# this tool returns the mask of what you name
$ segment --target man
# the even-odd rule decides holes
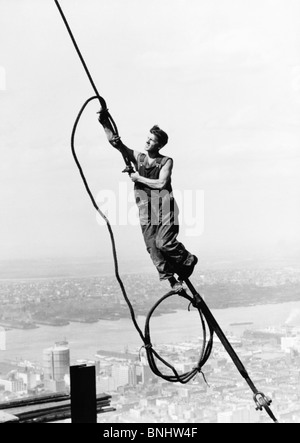
[[[140,222],[146,246],[152,260],[158,271],[160,280],[168,280],[173,291],[179,293],[183,290],[182,282],[191,276],[198,261],[197,257],[188,252],[183,245],[177,239],[179,233],[178,208],[173,196],[171,181],[173,166],[173,160],[160,154],[161,149],[168,143],[168,135],[156,125],[151,129],[145,147],[146,154],[129,149],[123,144],[119,136],[114,135],[113,129],[107,115],[107,110],[101,110],[99,120],[104,129],[110,144],[118,150],[135,165],[136,172],[131,173],[131,179],[135,184],[135,194],[139,212]],[[175,274],[179,276],[179,281],[175,278]]]

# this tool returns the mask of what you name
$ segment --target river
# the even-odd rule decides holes
[[[140,338],[135,330],[131,321],[129,317],[116,321],[102,321],[92,324],[71,323],[67,326],[61,327],[42,326],[37,329],[29,330],[11,330],[6,332],[6,351],[0,351],[0,360],[23,359],[42,364],[43,349],[50,347],[57,341],[67,340],[70,346],[72,363],[79,359],[93,359],[97,351],[101,349],[105,350],[122,351],[128,346],[130,350],[135,350],[142,345]],[[257,329],[273,326],[282,326],[286,321],[290,321],[295,326],[300,326],[300,301],[270,305],[263,305],[213,310],[213,313],[223,330],[238,337],[248,327]],[[193,340],[201,335],[201,326],[198,313],[194,311],[190,313],[186,310],[153,318],[151,322],[152,340],[153,344],[166,343],[176,343]],[[231,326],[232,323],[244,323],[253,322],[252,326]],[[139,316],[138,321],[143,328],[145,318]]]

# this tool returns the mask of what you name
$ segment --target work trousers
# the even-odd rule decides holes
[[[179,232],[179,210],[173,195],[166,191],[163,193],[158,193],[152,191],[151,196],[147,200],[141,199],[137,196],[137,203],[139,210],[139,214],[140,222],[145,243],[152,260],[158,271],[160,280],[168,280],[176,274],[180,276],[186,273],[193,262],[193,256],[177,239]]]

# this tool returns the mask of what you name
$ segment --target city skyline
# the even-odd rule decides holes
[[[128,351],[116,352],[99,350],[88,360],[72,360],[71,365],[93,365],[96,369],[97,394],[107,393],[112,396],[112,406],[116,410],[106,417],[101,417],[101,423],[199,423],[269,423],[270,420],[265,412],[256,412],[249,389],[239,375],[220,343],[215,343],[213,355],[203,369],[207,379],[206,383],[200,375],[186,385],[167,383],[153,375],[144,357],[136,350],[129,354]],[[250,372],[263,390],[273,399],[273,411],[281,423],[299,423],[300,413],[298,402],[300,393],[298,385],[299,377],[300,328],[284,324],[283,327],[269,330],[246,329],[241,338],[234,340],[234,346]],[[63,382],[60,375],[55,383],[49,383],[48,368],[53,372],[53,362],[49,367],[48,359],[44,361],[43,368],[29,361],[21,362],[0,362],[0,401],[16,400],[27,395],[42,396],[51,392],[68,393],[70,381],[67,369],[70,365],[68,361],[69,346],[66,342],[57,344],[52,349],[44,349],[43,354],[55,351],[67,354],[60,359],[54,361],[64,378]],[[173,363],[180,372],[190,370],[194,365],[194,359],[199,347],[198,339],[190,341],[180,342],[175,345],[166,343],[156,346],[156,350]],[[2,374],[6,369],[7,375]]]
[[[251,393],[219,341],[215,337],[213,353],[203,369],[209,387],[199,375],[185,387],[166,383],[150,373],[144,353],[140,349],[142,342],[132,326],[129,314],[113,276],[78,277],[69,277],[34,279],[17,279],[1,281],[0,290],[1,311],[0,324],[6,323],[6,342],[0,358],[0,401],[13,401],[31,395],[37,397],[69,389],[68,369],[70,365],[96,365],[97,393],[112,395],[112,406],[117,410],[101,420],[117,423],[169,422],[222,423],[269,423],[267,414],[255,412]],[[272,409],[281,423],[298,423],[300,419],[298,408],[299,400],[300,311],[299,298],[300,268],[246,269],[210,269],[198,278],[197,285],[216,318],[259,389],[273,399]],[[201,347],[202,339],[198,312],[193,309],[189,313],[187,304],[175,295],[172,303],[163,304],[151,321],[151,340],[156,351],[173,364],[180,373],[193,369]],[[144,323],[146,313],[159,296],[160,284],[154,281],[151,274],[127,274],[124,280],[140,325]],[[32,325],[29,321],[35,321],[39,327]],[[58,316],[65,321],[58,323]]]

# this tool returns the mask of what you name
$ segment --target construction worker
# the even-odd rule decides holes
[[[139,211],[140,222],[146,246],[152,260],[158,271],[161,281],[168,280],[173,291],[179,293],[183,290],[182,282],[191,276],[198,261],[197,257],[186,250],[184,246],[177,239],[179,233],[178,208],[173,195],[171,180],[173,167],[173,160],[160,154],[161,149],[168,143],[168,135],[156,125],[151,129],[145,145],[145,153],[138,152],[130,149],[123,144],[119,136],[115,135],[106,110],[100,110],[99,121],[103,127],[109,142],[134,164],[136,171],[130,174],[131,179],[135,184],[135,196]],[[179,279],[175,277],[176,273]]]

